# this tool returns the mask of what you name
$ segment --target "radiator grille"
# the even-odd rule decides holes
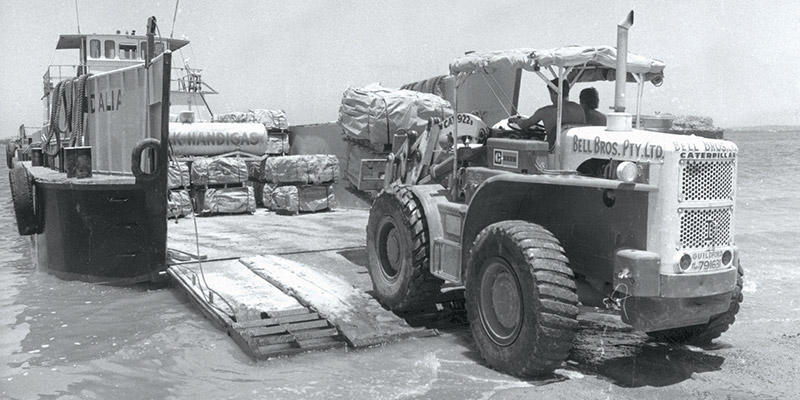
[[[698,209],[685,209],[680,212],[680,244],[682,249],[689,249],[702,248],[731,245],[731,226],[733,211],[732,207],[726,207],[722,208]]]
[[[697,160],[685,160],[681,164],[681,201],[722,200],[732,200],[734,195],[734,178],[735,160],[718,160],[713,161]]]

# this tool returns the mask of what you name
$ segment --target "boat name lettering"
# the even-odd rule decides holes
[[[112,89],[107,91],[98,91],[98,94],[89,94],[89,109],[90,113],[94,113],[98,111],[114,111],[119,109],[121,105],[122,91],[121,89]]]
[[[190,146],[195,145],[258,145],[261,141],[262,134],[257,133],[239,132],[210,132],[196,131],[194,132],[176,133],[170,135],[170,142],[174,145],[182,146],[186,145]]]
[[[573,139],[573,144],[572,148],[573,152],[584,153],[591,153],[603,156],[623,156],[641,158],[664,158],[664,150],[662,146],[656,144],[631,142],[630,140],[626,140],[622,143],[602,140],[599,135],[592,140],[575,136]]]

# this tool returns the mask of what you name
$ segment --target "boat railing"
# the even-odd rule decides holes
[[[188,66],[183,67],[173,67],[171,71],[171,90],[180,92],[193,93],[216,94],[219,93],[202,80],[202,69],[192,68]]]
[[[43,82],[44,96],[47,96],[53,89],[56,83],[66,79],[72,79],[80,75],[84,68],[84,67],[78,64],[57,64],[48,66],[48,69],[43,76]]]
[[[193,93],[215,94],[219,93],[202,80],[202,69],[185,67],[173,67],[171,70],[171,90],[180,92]],[[66,79],[72,79],[77,77],[87,69],[83,66],[78,64],[55,64],[49,66],[43,77],[44,93],[46,97],[53,89],[56,83]],[[88,72],[96,72],[90,68]]]

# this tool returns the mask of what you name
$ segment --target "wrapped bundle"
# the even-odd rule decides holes
[[[190,184],[190,170],[188,165],[184,162],[175,162],[169,164],[168,171],[168,189],[175,189],[184,187],[188,187]]]
[[[289,125],[284,110],[274,110],[258,109],[251,111],[254,122],[258,122],[263,124],[267,130],[283,130],[288,129]]]
[[[269,183],[262,183],[261,189],[261,193],[262,203],[264,207],[270,210],[275,210],[275,204],[273,198],[273,192],[278,186],[277,184]]]
[[[192,214],[193,210],[192,202],[188,190],[179,190],[175,191],[169,191],[168,197],[167,218],[175,218],[184,217]]]
[[[256,209],[254,191],[252,187],[244,186],[245,187],[223,188],[210,188],[199,193],[204,198],[200,201],[201,209],[200,213],[204,215],[223,214],[254,213]]]
[[[214,122],[218,122],[239,123],[248,122],[248,113],[242,112],[229,112],[231,113],[220,114],[214,115]]]
[[[296,155],[294,156],[270,157],[264,160],[263,164],[261,180],[265,182],[269,182],[281,184],[317,184],[330,182],[334,182],[337,178],[339,174],[338,160],[335,155]]]
[[[248,168],[245,162],[242,158],[220,157],[214,158],[203,158],[197,159],[192,162],[191,175],[191,181],[193,186],[204,185],[227,184],[241,183],[247,181],[248,177]]]
[[[444,119],[454,114],[449,102],[434,94],[417,92],[412,90],[390,89],[374,84],[363,88],[349,88],[344,92],[339,111],[338,123],[346,136],[352,139],[367,141],[376,149],[382,150],[384,146],[392,143],[392,134],[403,131],[416,131],[419,135],[426,129],[429,119],[436,117]]]
[[[291,213],[306,212],[313,212],[335,208],[335,203],[332,185],[303,185],[299,186],[290,185],[286,186],[275,187],[272,191],[271,195],[273,203],[272,210]]]
[[[289,153],[290,149],[289,140],[289,134],[286,132],[268,132],[267,137],[266,144],[265,142],[266,148],[264,153],[269,154],[285,154]]]

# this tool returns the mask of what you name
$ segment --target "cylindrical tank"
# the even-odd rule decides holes
[[[170,142],[175,155],[216,155],[236,151],[240,151],[256,155],[261,155],[268,152],[274,152],[275,143],[271,143],[266,129],[262,123],[233,123],[208,122],[204,123],[169,123]]]

